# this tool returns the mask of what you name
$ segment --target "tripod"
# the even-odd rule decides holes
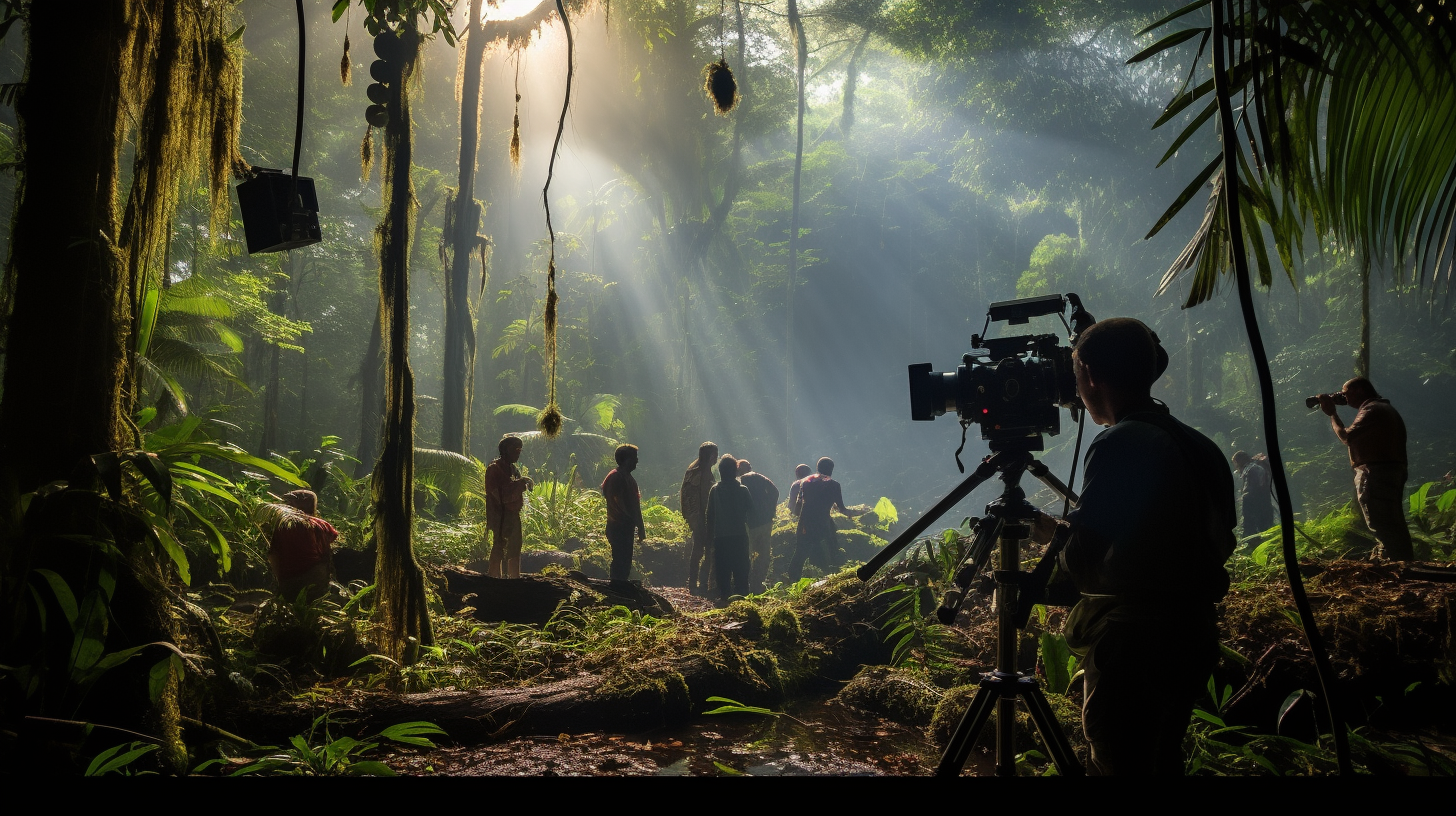
[[[1026,450],[1001,450],[992,454],[965,480],[857,573],[865,581],[956,503],[998,472],[1005,486],[1000,497],[987,505],[986,514],[977,524],[973,542],[955,579],[957,589],[949,591],[937,614],[944,623],[952,622],[972,583],[984,568],[995,540],[997,561],[993,575],[996,585],[993,606],[997,614],[998,636],[996,670],[983,674],[976,695],[951,736],[937,770],[937,776],[959,776],[975,742],[994,709],[996,713],[996,775],[1015,776],[1015,709],[1018,698],[1025,704],[1060,775],[1081,776],[1084,772],[1035,678],[1018,672],[1018,630],[1026,625],[1031,605],[1040,598],[1062,543],[1056,540],[1031,574],[1020,569],[1020,545],[1031,537],[1031,522],[1037,517],[1019,483],[1027,470],[1065,498],[1077,497]]]

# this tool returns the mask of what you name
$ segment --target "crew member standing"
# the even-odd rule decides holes
[[[778,488],[767,476],[753,471],[749,460],[739,460],[739,480],[749,490],[753,500],[753,512],[748,521],[748,531],[751,562],[749,572],[749,583],[751,591],[760,592],[764,590],[771,559],[771,535],[774,517],[778,503]]]
[[[1333,432],[1347,447],[1354,478],[1357,502],[1368,527],[1380,543],[1385,557],[1398,561],[1414,559],[1413,547],[1404,512],[1404,489],[1407,479],[1406,427],[1400,415],[1392,405],[1378,394],[1368,378],[1358,377],[1345,382],[1341,392],[1346,403],[1357,412],[1354,420],[1347,428],[1338,415],[1332,395],[1320,395],[1320,409],[1330,417]]]
[[[617,465],[604,479],[601,488],[607,511],[606,536],[612,551],[610,579],[614,581],[626,581],[631,570],[634,531],[639,542],[645,540],[645,528],[642,517],[639,488],[631,474],[638,465],[639,450],[636,445],[625,444],[617,447],[614,454]]]
[[[1058,535],[1070,536],[1060,560],[1082,595],[1063,626],[1068,645],[1084,657],[1083,727],[1090,747],[1088,773],[1103,775],[1181,775],[1184,771],[1183,741],[1194,705],[1219,657],[1216,604],[1227,592],[1230,580],[1223,564],[1234,549],[1236,519],[1233,478],[1216,443],[1170,416],[1167,407],[1150,397],[1151,384],[1166,370],[1168,358],[1153,333],[1137,319],[1116,318],[1095,323],[1080,334],[1073,356],[1077,390],[1092,421],[1108,427],[1091,444],[1085,458],[1085,482],[1079,505]],[[1045,543],[1059,524],[1039,513],[1035,537]]]
[[[755,508],[750,490],[739,482],[737,476],[739,464],[734,457],[725,454],[718,462],[720,482],[711,489],[706,514],[707,524],[713,535],[714,578],[721,604],[726,605],[730,596],[747,594],[749,562],[748,524]]]
[[[811,475],[813,471],[807,464],[798,464],[795,469],[795,481],[790,485],[787,502],[787,506],[791,514],[797,518],[799,511],[799,497],[803,480]]]
[[[1242,484],[1240,502],[1243,514],[1242,534],[1245,539],[1258,535],[1273,526],[1273,510],[1270,493],[1270,481],[1267,460],[1259,457],[1251,457],[1241,450],[1233,454],[1232,461],[1235,471],[1239,473]]]
[[[718,446],[709,440],[700,445],[697,459],[688,467],[683,480],[680,493],[680,508],[690,531],[690,543],[688,565],[688,590],[694,594],[707,595],[713,564],[713,536],[706,517],[708,496],[714,484],[712,470],[718,455]]]
[[[838,543],[835,525],[830,515],[831,509],[836,508],[845,515],[851,515],[843,503],[841,485],[831,478],[835,463],[828,457],[821,457],[816,464],[817,473],[801,480],[795,516],[799,517],[795,552],[788,576],[792,582],[800,580],[804,561],[813,556],[827,572],[835,566]]]
[[[533,487],[531,478],[521,476],[517,466],[524,444],[520,438],[506,435],[498,443],[498,458],[490,463],[485,472],[487,529],[493,539],[488,570],[489,577],[515,579],[520,577],[520,557],[522,542],[521,512],[524,506],[524,494]]]

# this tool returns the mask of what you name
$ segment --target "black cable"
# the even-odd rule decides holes
[[[1078,424],[1078,432],[1074,452],[1072,467],[1067,483],[1068,493],[1064,498],[1064,506],[1062,518],[1066,518],[1070,511],[1071,495],[1075,490],[1075,482],[1080,456],[1080,452],[1087,413],[1086,409],[1082,407],[1079,411]]]
[[[293,185],[290,206],[295,210],[302,210],[301,203],[298,199],[298,181],[305,106],[305,20],[303,0],[296,0],[299,45],[296,123],[293,151],[292,168]]]
[[[1224,183],[1223,190],[1229,245],[1234,267],[1241,310],[1259,382],[1265,435],[1281,518],[1282,547],[1289,584],[1315,664],[1334,738],[1339,773],[1347,776],[1353,773],[1347,735],[1335,701],[1335,679],[1332,667],[1303,585],[1294,541],[1292,501],[1283,466],[1278,437],[1273,382],[1252,299],[1250,276],[1244,244],[1240,214],[1237,145],[1226,65],[1224,29],[1224,0],[1215,0],[1212,4],[1213,76],[1219,113]]]

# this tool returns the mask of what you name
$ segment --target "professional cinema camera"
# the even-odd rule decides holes
[[[924,422],[954,410],[963,424],[980,423],[982,439],[988,441],[992,450],[1043,450],[1042,435],[1060,433],[1060,408],[1081,409],[1072,364],[1072,347],[1060,345],[1057,334],[1024,335],[991,339],[983,336],[992,321],[1024,326],[1033,317],[1057,314],[1074,341],[1094,321],[1076,294],[1067,293],[991,303],[982,333],[972,336],[972,350],[963,356],[963,364],[950,372],[933,372],[930,362],[909,365],[911,419]],[[1071,303],[1070,326],[1062,314]]]
[[[1095,321],[1074,293],[992,303],[982,333],[972,337],[972,349],[954,372],[934,372],[928,362],[909,366],[912,420],[929,420],[954,410],[962,427],[961,447],[955,452],[958,467],[968,427],[977,422],[991,452],[972,473],[857,571],[865,582],[980,485],[995,476],[1003,483],[1002,493],[973,524],[971,541],[936,614],[943,624],[951,625],[972,593],[972,587],[989,566],[995,584],[994,605],[998,618],[997,670],[983,674],[978,692],[949,739],[936,774],[958,776],[994,708],[997,713],[996,773],[1005,777],[1016,774],[1015,707],[1018,700],[1025,704],[1051,758],[1064,777],[1084,773],[1035,677],[1018,672],[1018,630],[1025,628],[1033,605],[1058,602],[1048,592],[1048,581],[1067,538],[1065,526],[1052,541],[1034,570],[1022,570],[1022,546],[1029,541],[1038,514],[1019,484],[1023,473],[1031,473],[1064,499],[1064,511],[1079,502],[1071,484],[1062,482],[1031,454],[1043,449],[1043,435],[1060,433],[1060,408],[1067,408],[1079,422],[1086,414],[1077,392],[1072,356],[1076,338]],[[1055,333],[991,339],[983,337],[993,320],[1019,326],[1036,317],[1054,314],[1060,317],[1069,334],[1069,346],[1061,346]],[[1071,305],[1070,325],[1062,314]],[[1074,460],[1080,452],[1080,430]]]

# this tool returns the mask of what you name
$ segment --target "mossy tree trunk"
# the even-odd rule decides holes
[[[469,293],[471,259],[478,244],[480,209],[474,197],[475,167],[478,147],[479,109],[483,63],[486,40],[481,22],[484,0],[470,0],[465,62],[461,88],[461,102],[458,188],[454,201],[455,210],[449,221],[454,233],[448,236],[452,250],[445,300],[442,449],[469,455],[471,405],[473,401],[473,378],[476,350],[476,334]],[[482,263],[481,276],[488,274]]]
[[[412,545],[413,494],[413,461],[415,409],[414,381],[409,362],[409,249],[415,201],[411,180],[412,128],[410,114],[410,88],[421,51],[421,38],[411,28],[401,25],[400,74],[389,86],[388,121],[384,129],[383,175],[384,219],[376,229],[380,260],[381,333],[385,350],[385,408],[381,453],[372,477],[374,530],[378,546],[376,581],[379,619],[382,626],[382,647],[395,659],[413,663],[419,646],[433,644],[432,630],[427,608],[423,571],[414,556]]]
[[[357,375],[360,389],[360,423],[355,478],[360,478],[372,471],[377,457],[380,430],[383,418],[382,339],[380,311],[376,309],[369,341]]]

